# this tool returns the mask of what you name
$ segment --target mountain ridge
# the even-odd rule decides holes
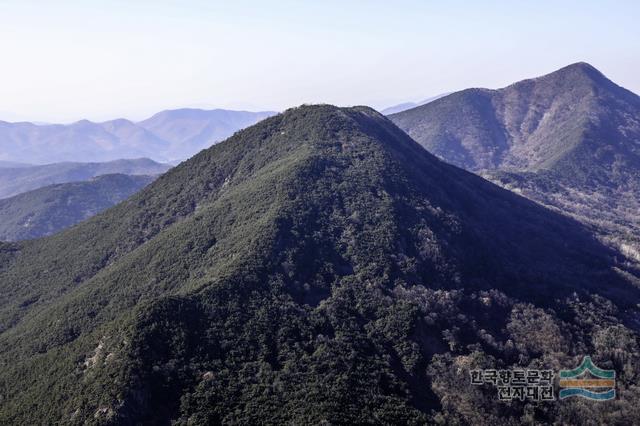
[[[45,124],[39,125],[29,122],[12,123],[0,121],[0,146],[3,150],[0,160],[31,163],[45,163],[69,161],[111,161],[123,158],[149,157],[161,162],[183,160],[203,149],[231,135],[236,131],[275,113],[225,110],[178,109],[161,111],[148,119],[136,122],[122,118],[101,122],[95,122],[84,119],[68,124]],[[194,140],[190,141],[177,138],[170,129],[182,126],[186,131],[191,133]],[[190,115],[190,119],[180,121],[175,115]],[[156,130],[160,135],[151,131],[154,123],[161,125]],[[162,117],[164,122],[156,123]]]
[[[379,111],[384,115],[389,115],[400,112],[423,105],[448,95],[452,92],[448,92],[444,93],[438,95],[427,98],[417,102],[406,102],[384,108]]]
[[[175,167],[133,197],[79,225],[46,239],[0,245],[0,378],[0,422],[36,422],[42,418],[71,422],[197,424],[269,422],[342,423],[494,422],[506,416],[512,421],[586,418],[601,422],[634,405],[633,381],[639,367],[631,346],[637,337],[637,288],[630,283],[637,272],[616,261],[617,252],[601,245],[582,225],[435,158],[378,112],[366,107],[342,108],[324,105],[294,108],[244,130]],[[609,348],[591,340],[591,335],[629,348],[618,364],[619,405],[594,408],[569,401],[536,411],[531,403],[520,404],[507,411],[493,398],[468,385],[468,369],[490,366],[555,367],[570,363],[586,349],[600,366],[610,367]]]
[[[0,241],[12,241],[37,238],[50,235],[84,220],[111,206],[115,205],[152,182],[155,177],[142,175],[104,174],[85,181],[54,184],[22,193],[9,198],[0,199]]]
[[[589,111],[603,102],[608,102],[617,108],[627,109],[627,105],[617,105],[621,101],[640,109],[640,97],[616,85],[587,63],[576,63],[541,77],[520,81],[501,89],[467,89],[450,95],[423,106],[393,115],[391,119],[430,151],[452,163],[470,170],[499,169],[518,171],[533,171],[545,169],[554,169],[555,164],[571,162],[572,153],[583,149],[584,133],[590,131],[590,126],[599,124],[599,117],[592,117]],[[636,127],[631,121],[629,131],[640,132]],[[422,117],[430,117],[431,123],[421,123]],[[600,116],[605,116],[605,111],[599,111]]]
[[[170,166],[165,164],[161,164],[147,158],[116,160],[108,162],[91,162],[87,163],[69,162],[55,163],[40,165],[21,165],[17,167],[6,167],[0,168],[0,199],[13,196],[48,185],[65,183],[77,181],[84,181],[101,175],[110,174],[143,175],[157,175],[168,170]]]
[[[576,63],[541,77],[521,81],[498,90],[472,89],[458,92],[429,104],[389,117],[398,125],[434,154],[448,162],[480,174],[498,184],[581,221],[594,229],[607,244],[614,246],[636,259],[640,259],[640,215],[635,207],[640,204],[640,97],[617,85],[592,66],[585,63]]]

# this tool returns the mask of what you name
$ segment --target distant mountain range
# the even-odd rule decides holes
[[[544,76],[519,82],[500,90],[470,89],[454,93],[425,105],[389,116],[395,123],[428,150],[448,162],[483,175],[504,186],[546,205],[567,213],[599,229],[601,234],[640,262],[640,97],[614,83],[589,64],[576,63]]]
[[[77,163],[71,162],[40,165],[0,165],[0,199],[9,197],[35,189],[54,184],[89,180],[99,175],[112,174],[141,175],[158,175],[170,169],[170,165],[158,163],[146,158],[127,160],[119,160],[102,163]]]
[[[31,166],[31,165],[26,163],[22,163],[6,161],[0,161],[0,168],[18,168]]]
[[[148,119],[137,123],[124,119],[120,119],[99,123],[83,120],[68,125],[54,124],[38,125],[26,122],[14,123],[0,122],[0,161],[22,162],[39,164],[68,161],[83,162],[98,162],[145,157],[164,162],[183,160],[233,134],[234,132],[274,114],[274,112],[253,112],[222,110],[179,109],[160,112]]]
[[[638,348],[640,273],[617,251],[603,245],[581,224],[432,156],[381,114],[367,107],[341,108],[325,105],[294,108],[250,127],[173,168],[132,197],[78,225],[47,238],[0,245],[0,424],[217,424],[473,424],[483,425],[576,423],[611,424],[637,418],[640,353]],[[528,370],[574,368],[586,353],[602,368],[616,370],[616,403],[587,403],[570,399],[555,404],[527,399],[503,404],[494,385],[471,386],[471,369]]]
[[[379,112],[385,115],[389,115],[411,109],[428,103],[448,95],[450,93],[444,93],[442,94],[425,99],[419,102],[407,102],[392,106],[384,109]]]
[[[47,186],[4,199],[0,199],[0,241],[12,241],[37,238],[50,235],[88,218],[122,201],[153,181],[156,177],[148,176],[131,176],[119,174],[107,174],[86,181],[65,183]]]
[[[181,109],[160,112],[145,120],[138,123],[138,125],[170,144],[170,150],[166,155],[172,159],[187,159],[201,150],[209,147],[214,143],[225,139],[237,131],[275,114],[275,112],[253,112],[220,110]]]

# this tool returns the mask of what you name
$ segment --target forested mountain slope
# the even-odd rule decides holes
[[[132,176],[120,174],[111,174],[98,176],[88,181],[74,182],[52,185],[37,189],[5,199],[0,199],[0,241],[12,241],[36,238],[50,235],[88,218],[122,201],[154,180],[153,176]]]
[[[565,421],[613,422],[638,417],[638,275],[620,254],[600,244],[582,225],[433,157],[379,113],[365,107],[304,106],[267,119],[184,162],[126,201],[68,230],[48,238],[0,246],[0,423],[150,424],[363,423],[421,424],[426,422],[486,424]],[[572,368],[588,353],[601,368],[616,368],[618,399],[612,404],[497,402],[494,389],[469,386],[469,368],[523,367]]]
[[[480,174],[503,186],[573,217],[594,228],[607,243],[623,251],[640,262],[640,97],[614,83],[589,64],[577,63],[541,77],[522,81],[498,90],[470,89],[455,93],[422,106],[390,116],[394,122],[428,150],[448,162]]]
[[[616,183],[626,177],[618,174],[628,170],[638,171],[640,163],[640,97],[613,83],[593,67],[585,63],[576,63],[542,77],[522,81],[499,90],[469,89],[449,95],[419,107],[390,116],[394,122],[428,150],[451,163],[472,171],[497,169],[520,172],[527,171],[552,170],[582,181],[599,180]]]
[[[27,165],[6,167],[0,168],[0,199],[9,197],[46,186],[56,184],[89,180],[97,176],[109,174],[144,175],[157,175],[163,173],[169,169],[170,165],[158,163],[146,158],[122,160],[101,163],[97,162],[83,163],[68,162],[39,165]]]

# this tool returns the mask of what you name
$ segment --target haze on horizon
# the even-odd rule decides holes
[[[489,1],[482,4],[404,0],[394,2],[376,1],[280,1],[269,4],[256,1],[223,2],[219,1],[76,1],[46,2],[8,0],[0,2],[0,48],[3,53],[3,64],[0,68],[0,120],[19,121],[69,122],[84,118],[100,121],[118,117],[142,119],[161,109],[184,107],[225,108],[255,110],[280,110],[303,103],[364,104],[379,108],[470,87],[498,88],[525,78],[545,74],[568,64],[581,61],[590,62],[612,80],[640,94],[640,26],[640,3],[629,1],[610,3],[591,1],[567,1],[560,4],[546,0],[529,4]]]

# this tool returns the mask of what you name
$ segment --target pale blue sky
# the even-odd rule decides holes
[[[66,1],[0,0],[0,120],[70,121],[82,118],[101,120],[123,116],[137,120],[161,109],[191,106],[278,110],[303,103],[327,102],[341,105],[362,104],[381,107],[473,86],[498,88],[520,79],[540,75],[573,62],[588,61],[618,83],[640,94],[640,1],[484,1],[480,2],[399,0],[395,1],[187,1]]]

